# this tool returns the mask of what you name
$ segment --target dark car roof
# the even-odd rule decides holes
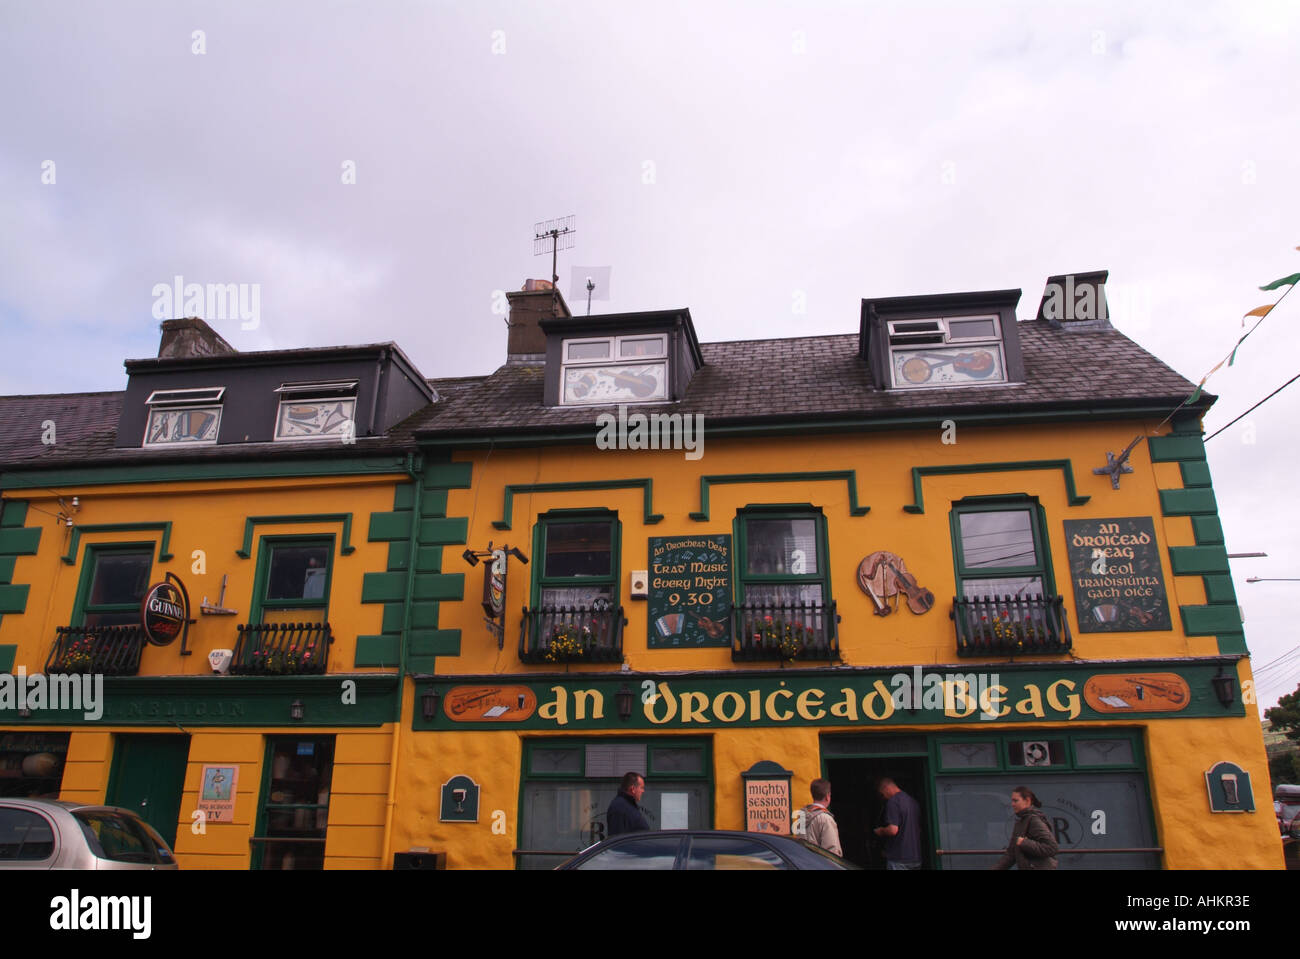
[[[788,857],[808,861],[803,857],[812,856],[828,859],[840,864],[849,869],[855,869],[859,867],[797,836],[729,830],[693,829],[641,831],[623,834],[603,840],[577,853],[558,868],[580,859],[585,859],[606,848],[624,842],[659,837],[687,838],[694,839],[714,837],[727,838],[740,838],[769,843]]]

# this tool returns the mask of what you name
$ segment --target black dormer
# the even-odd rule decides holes
[[[200,319],[165,321],[158,358],[125,361],[128,381],[115,443],[117,448],[184,449],[245,443],[347,443],[383,434],[412,413],[436,400],[436,394],[395,343],[241,353],[234,350]]]
[[[690,381],[703,362],[689,309],[579,317],[554,317],[541,320],[540,325],[546,339],[544,401],[547,406],[589,407],[641,403],[667,403],[681,400]]]
[[[1024,371],[1015,313],[1021,290],[979,292],[872,299],[862,300],[859,353],[868,363],[876,388],[887,390],[945,389],[1024,382]]]

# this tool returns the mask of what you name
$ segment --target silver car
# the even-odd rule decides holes
[[[132,811],[121,808],[44,799],[0,798],[0,869],[174,870],[178,868],[172,851],[156,831]]]

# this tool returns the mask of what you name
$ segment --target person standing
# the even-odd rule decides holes
[[[619,792],[610,803],[607,812],[607,836],[612,837],[626,833],[650,830],[650,825],[639,805],[646,788],[644,776],[635,772],[627,772],[621,780]]]
[[[992,868],[1001,870],[1010,869],[1013,864],[1021,870],[1056,869],[1059,847],[1053,831],[1041,809],[1041,802],[1029,788],[1020,785],[1011,792],[1011,804],[1016,817],[1011,839],[1003,856]]]
[[[836,821],[828,808],[831,798],[831,785],[828,780],[819,778],[811,783],[810,790],[813,802],[803,807],[805,838],[810,842],[838,856],[843,855]]]
[[[885,824],[872,830],[875,835],[884,839],[884,855],[886,859],[886,868],[892,870],[915,870],[921,868],[920,810],[917,802],[890,778],[883,778],[879,785],[879,794],[885,801],[883,818]]]

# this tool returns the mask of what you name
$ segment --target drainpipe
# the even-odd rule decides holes
[[[397,714],[394,728],[390,758],[390,775],[387,798],[382,848],[383,863],[391,862],[392,854],[390,846],[395,808],[395,799],[401,735],[403,723],[407,638],[410,626],[411,601],[416,563],[422,496],[422,481],[419,474],[422,468],[422,458],[408,452],[406,460],[406,470],[414,482],[413,520],[410,538],[410,554],[408,558],[408,577],[403,604],[403,627],[399,639],[398,684]],[[416,701],[418,697],[413,696],[412,703]]]

